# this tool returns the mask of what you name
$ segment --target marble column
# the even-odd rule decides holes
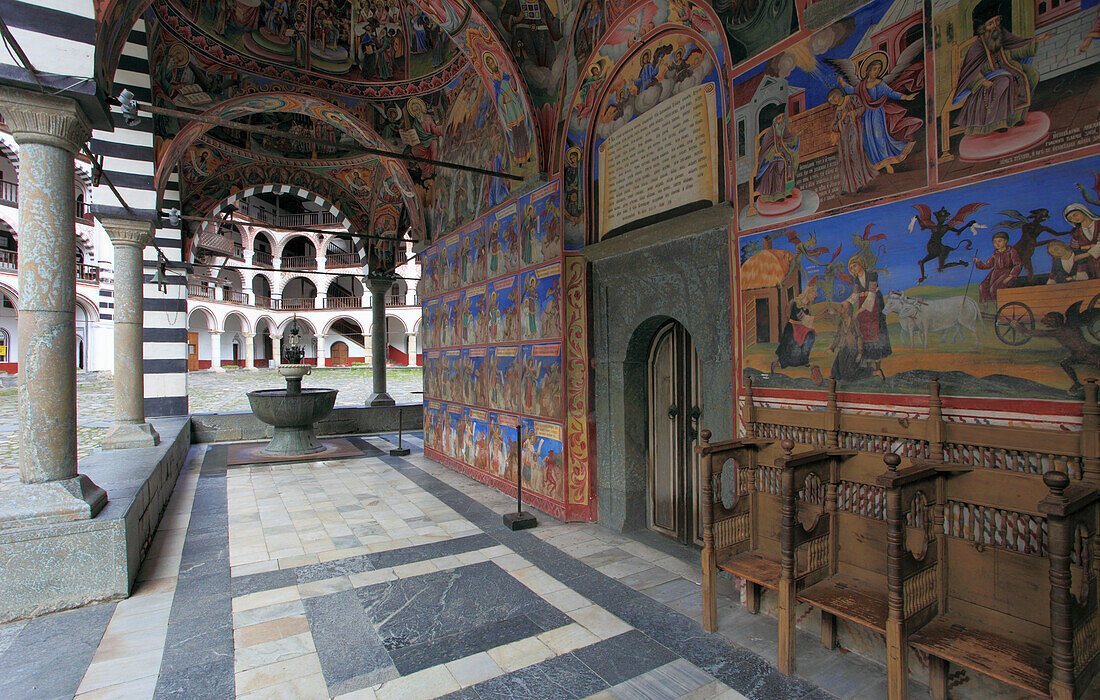
[[[245,370],[255,370],[255,333],[244,333],[242,334],[245,339]]]
[[[274,368],[280,366],[282,363],[281,351],[282,339],[281,335],[272,335],[272,352],[273,356],[271,359],[270,367]]]
[[[408,357],[408,366],[412,367],[416,366],[417,353],[416,346],[416,333],[406,333],[406,341]]]
[[[211,344],[211,370],[217,372],[223,372],[225,371],[221,364],[221,338],[224,332],[210,330]]]
[[[393,285],[393,279],[388,277],[367,277],[367,284],[372,296],[372,324],[371,337],[373,390],[366,400],[366,406],[382,406],[395,405],[395,401],[387,392],[386,380],[387,364],[387,330],[385,312],[386,306],[385,295]]]
[[[19,366],[18,398],[21,448],[19,452],[20,483],[5,490],[0,510],[0,528],[22,527],[95,517],[108,500],[105,492],[77,471],[75,285],[74,155],[89,137],[92,129],[80,107],[71,99],[10,88],[0,88],[0,114],[20,147],[20,178],[18,195],[20,264],[18,270],[20,290],[18,314]]]
[[[144,406],[143,336],[143,288],[144,280],[143,249],[153,238],[153,223],[148,220],[100,215],[99,219],[114,246],[114,424],[101,442],[102,449],[119,449],[156,446],[160,442],[159,435],[145,419]]]

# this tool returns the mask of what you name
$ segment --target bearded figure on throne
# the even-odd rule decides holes
[[[786,116],[783,111],[779,111],[772,119],[771,126],[763,130],[758,137],[756,149],[756,167],[751,184],[753,197],[750,206],[754,206],[758,202],[777,202],[791,197],[794,191],[795,181],[800,159],[799,152],[800,140],[799,136],[788,131]]]
[[[1030,64],[1036,53],[1039,43],[1050,38],[1049,33],[1030,39],[1015,35],[1003,27],[1001,14],[987,14],[983,17],[975,17],[975,39],[968,48],[960,64],[953,104],[962,106],[955,121],[956,125],[964,128],[966,135],[982,135],[1009,129],[1024,123],[1033,100],[1033,92],[1039,80],[1038,71]]]

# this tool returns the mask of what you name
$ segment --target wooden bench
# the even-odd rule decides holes
[[[910,645],[929,655],[931,694],[939,700],[947,698],[947,666],[949,662],[1042,697],[1078,698],[1095,674],[1100,641],[1097,577],[1097,535],[1100,528],[1100,491],[1073,481],[1064,473],[1051,471],[1041,478],[1050,492],[1027,513],[1037,522],[1045,521],[1048,538],[1046,556],[1022,553],[1001,547],[950,541],[946,549],[946,563],[949,573],[943,614],[907,638]],[[970,496],[966,491],[995,489],[1010,500],[1020,484],[992,484],[997,474],[972,474],[978,479],[961,479],[946,490],[948,498]],[[1015,512],[1027,512],[1017,504]]]
[[[949,662],[1026,691],[1053,698],[1081,698],[1100,665],[1100,546],[1100,412],[1095,381],[1086,385],[1082,431],[951,423],[943,419],[937,381],[931,382],[927,418],[846,414],[837,409],[836,383],[830,382],[823,412],[756,406],[749,382],[742,414],[747,437],[718,445],[702,444],[704,547],[704,626],[712,632],[717,626],[713,578],[718,567],[746,580],[746,606],[756,613],[762,589],[777,591],[780,671],[795,670],[794,612],[797,601],[807,602],[822,611],[822,643],[833,648],[837,638],[836,620],[840,618],[885,636],[889,698],[907,698],[910,646],[929,656],[931,693],[945,699]],[[733,503],[717,504],[714,486],[732,463],[738,469]],[[727,461],[736,449],[743,452],[735,463]]]

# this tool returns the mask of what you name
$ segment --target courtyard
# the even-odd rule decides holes
[[[192,372],[187,376],[190,413],[210,413],[250,411],[247,394],[250,390],[282,387],[286,384],[274,368],[250,371],[231,369],[221,373],[206,371]],[[108,375],[90,375],[77,383],[77,413],[78,457],[84,457],[96,449],[112,424],[113,408],[113,382]],[[363,405],[370,391],[373,370],[365,367],[315,369],[304,381],[305,386],[334,388],[338,390],[337,406]],[[0,388],[0,485],[18,480],[18,457],[19,445],[17,388]],[[387,370],[388,391],[398,404],[417,403],[421,401],[422,380],[420,368],[391,368]]]

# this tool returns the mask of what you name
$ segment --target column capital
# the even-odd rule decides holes
[[[48,95],[15,88],[0,88],[0,114],[11,129],[15,140],[22,145],[26,143],[41,143],[61,148],[75,154],[90,137],[92,128],[88,119],[78,104],[70,98]]]
[[[244,338],[249,340],[253,339],[256,335],[256,333],[252,332],[242,332],[242,334]]]
[[[388,276],[369,276],[366,278],[367,286],[373,294],[384,294],[391,288],[396,280],[396,278]]]
[[[119,216],[107,215],[98,215],[97,218],[114,246],[131,246],[139,248],[144,248],[152,241],[154,233],[153,222],[149,220]]]
[[[211,330],[208,332],[213,336],[218,336],[222,335],[225,331]]]

